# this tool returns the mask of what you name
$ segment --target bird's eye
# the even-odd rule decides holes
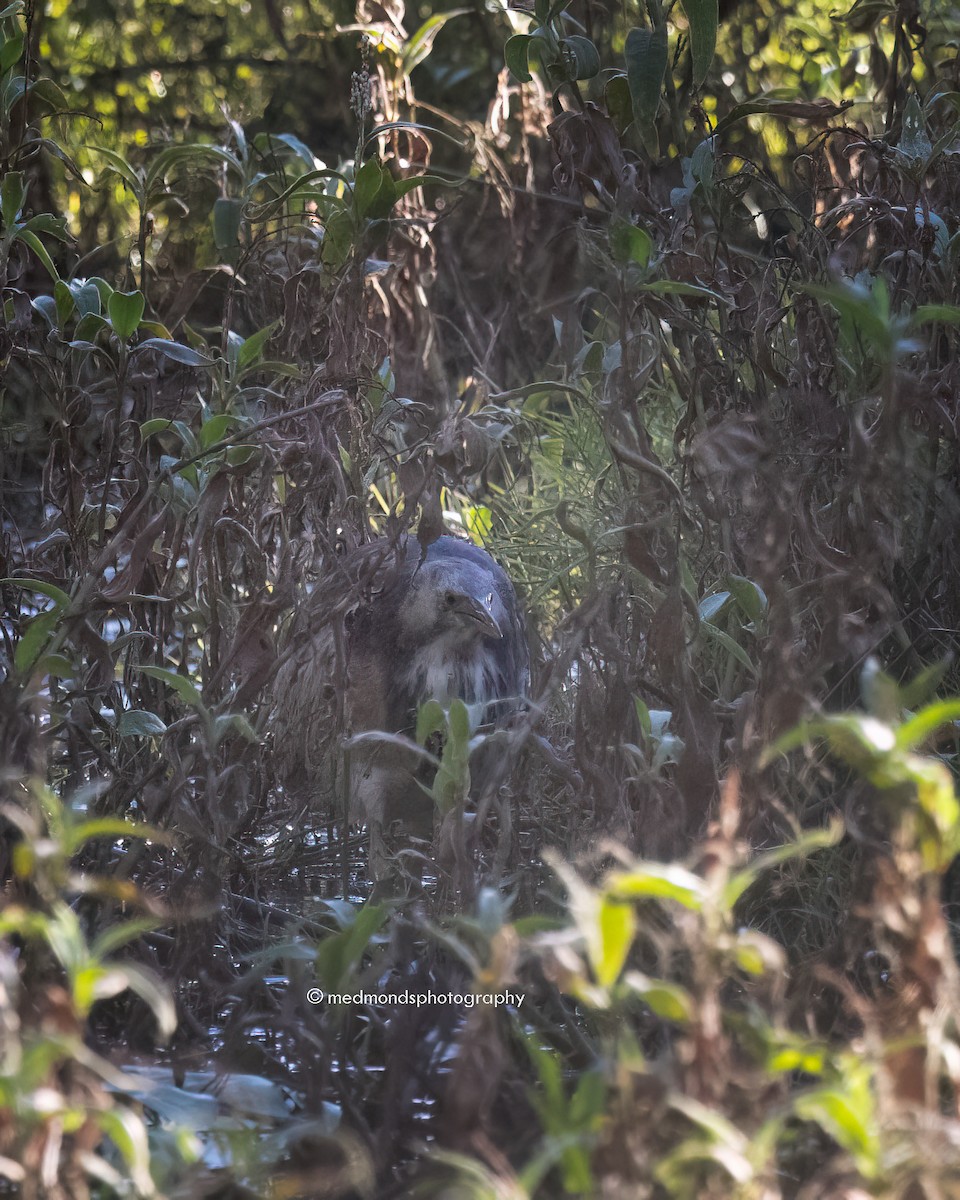
[[[454,607],[457,602],[457,595],[452,592],[446,592],[444,599],[446,606],[451,608]]]

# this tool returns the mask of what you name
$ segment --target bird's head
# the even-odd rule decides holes
[[[483,638],[500,640],[506,627],[507,615],[492,573],[480,565],[465,559],[450,557],[421,563],[415,572],[398,614],[404,638],[414,643],[442,639],[464,644]]]

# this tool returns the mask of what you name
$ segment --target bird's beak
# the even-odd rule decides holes
[[[455,609],[462,615],[469,618],[478,624],[483,635],[490,638],[500,639],[503,635],[502,631],[492,612],[492,596],[481,599],[464,596]]]

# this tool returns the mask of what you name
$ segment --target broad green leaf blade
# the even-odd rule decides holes
[[[960,324],[960,307],[942,304],[919,305],[912,315],[910,324],[912,328],[917,328],[926,323],[937,322],[954,325]]]
[[[521,82],[528,82],[533,79],[528,66],[529,47],[533,39],[531,35],[525,34],[516,34],[508,39],[504,48],[505,64],[514,76]]]
[[[385,181],[389,176],[377,157],[372,157],[359,168],[356,174],[353,187],[353,198],[357,215],[361,218],[367,217],[370,213],[382,190],[385,186]]]
[[[421,25],[411,37],[404,48],[402,62],[404,74],[408,75],[430,55],[436,36],[448,21],[455,17],[469,13],[471,9],[461,8],[432,15]]]
[[[794,841],[760,853],[742,870],[732,874],[723,891],[724,904],[731,909],[762,873],[788,861],[802,859],[822,849],[838,845],[844,835],[843,821],[835,819],[827,828],[807,831]]]
[[[447,718],[442,706],[436,700],[431,700],[421,706],[418,713],[416,731],[416,740],[421,746],[436,732],[445,732],[447,727]]]
[[[5,231],[9,232],[19,219],[25,198],[26,191],[22,172],[7,172],[0,182],[0,214],[2,218]]]
[[[623,219],[615,219],[610,226],[609,237],[611,252],[617,262],[623,264],[634,263],[645,268],[649,263],[653,246],[652,238],[646,230]]]
[[[590,39],[577,35],[565,38],[561,46],[570,60],[574,69],[572,73],[573,77],[578,80],[585,80],[593,78],[599,74],[601,69],[601,60],[596,47]]]
[[[156,714],[146,710],[133,710],[122,713],[117,723],[117,731],[121,737],[139,736],[150,737],[159,736],[166,732],[166,725]]]
[[[238,199],[220,197],[215,201],[212,216],[212,221],[215,244],[218,250],[225,251],[236,247],[239,241],[239,236],[243,220],[243,203]]]
[[[143,315],[145,304],[145,299],[142,292],[136,290],[128,293],[115,292],[110,296],[108,304],[108,313],[115,332],[124,341],[130,338],[137,330]]]
[[[70,597],[64,590],[48,582],[29,578],[8,577],[0,580],[0,585],[12,585],[44,596],[54,601],[59,609],[66,608],[70,602]]]
[[[679,865],[670,863],[642,862],[631,868],[612,872],[606,882],[606,891],[610,896],[626,899],[648,897],[674,900],[691,911],[699,911],[706,902],[708,894],[707,885],[703,879]]]
[[[28,245],[44,267],[47,272],[54,281],[59,280],[60,276],[48,252],[34,232],[25,228],[18,230],[17,237],[27,245]]]
[[[708,640],[716,642],[730,655],[755,676],[759,674],[758,670],[746,650],[725,632],[719,629],[708,620],[701,622],[700,631]]]
[[[0,74],[4,73],[18,61],[23,53],[24,43],[24,38],[23,34],[18,34],[4,43],[0,48]]]
[[[139,343],[134,351],[138,353],[147,349],[154,349],[170,360],[181,364],[196,367],[209,367],[214,365],[214,360],[183,344],[160,338],[151,338]]]
[[[636,917],[633,907],[629,904],[603,895],[597,915],[599,937],[591,947],[591,964],[597,982],[604,988],[611,988],[619,977],[624,966],[636,932]]]
[[[748,116],[766,114],[784,119],[806,120],[815,124],[823,124],[846,111],[855,102],[846,100],[836,104],[824,99],[812,101],[790,99],[781,94],[768,94],[739,103],[720,120],[713,134],[718,136],[723,134],[729,127]]]
[[[756,622],[767,612],[768,603],[766,595],[760,586],[750,579],[734,574],[727,574],[726,583],[741,609],[751,621]]]
[[[710,68],[715,54],[719,16],[718,11],[718,0],[681,0],[681,4],[690,26],[693,85],[697,88],[702,84]]]
[[[626,72],[632,101],[634,117],[641,132],[652,131],[660,102],[661,89],[667,65],[667,35],[665,26],[652,31],[640,28],[632,28],[627,35],[625,50]]]
[[[726,304],[730,301],[724,296],[717,292],[705,287],[680,281],[668,279],[661,279],[648,283],[639,285],[637,290],[662,295],[674,295],[712,299]]]
[[[17,644],[14,653],[14,664],[18,672],[25,673],[34,665],[45,647],[52,631],[61,617],[61,609],[56,607],[35,617],[27,625],[23,635]]]
[[[248,337],[239,349],[237,356],[237,367],[240,371],[258,361],[262,355],[263,350],[270,337],[276,329],[280,322],[276,320]]]
[[[132,165],[112,150],[100,147],[89,147],[96,153],[102,156],[105,160],[107,169],[119,175],[124,182],[134,193],[138,199],[142,199],[144,183],[142,178]]]
[[[896,745],[901,748],[912,749],[919,746],[941,728],[950,725],[956,726],[960,719],[960,700],[937,701],[926,707],[899,727],[896,733]]]
[[[203,708],[202,698],[198,689],[192,680],[171,669],[153,666],[144,666],[140,668],[142,673],[165,683],[175,691],[185,703],[199,710]]]
[[[655,1014],[665,1020],[683,1024],[690,1022],[696,1014],[696,1005],[691,995],[683,988],[676,984],[660,979],[652,979],[636,971],[628,971],[624,977],[624,983],[641,997]]]

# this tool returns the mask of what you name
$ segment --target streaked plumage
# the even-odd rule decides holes
[[[280,776],[289,790],[315,805],[329,808],[342,793],[341,751],[345,738],[367,731],[412,735],[419,706],[431,698],[446,704],[455,698],[483,707],[484,721],[500,720],[514,708],[529,686],[529,656],[523,616],[511,580],[486,552],[467,542],[445,535],[430,545],[424,557],[417,539],[406,537],[394,545],[383,538],[339,559],[301,612],[276,679],[274,709],[275,752]],[[424,810],[424,792],[417,782],[418,758],[394,742],[365,742],[350,755],[350,817],[379,826]]]

